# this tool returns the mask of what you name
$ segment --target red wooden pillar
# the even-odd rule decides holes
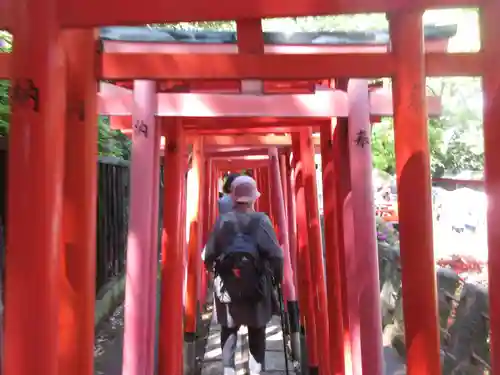
[[[325,260],[327,288],[327,293],[330,346],[330,352],[332,375],[345,375],[344,348],[342,290],[342,285],[340,261],[340,250],[338,244],[339,240],[338,227],[338,222],[336,206],[336,176],[333,147],[333,124],[331,122],[321,125],[320,131],[323,189],[323,210],[325,241]]]
[[[274,225],[274,219],[272,216],[271,203],[269,193],[270,190],[269,185],[269,167],[261,167],[261,186],[259,189],[261,196],[259,200],[261,201],[261,210],[267,214],[270,217]]]
[[[409,11],[391,16],[390,21],[392,52],[396,59],[396,71],[393,81],[393,91],[395,134],[396,170],[398,190],[403,298],[403,308],[405,319],[405,335],[407,351],[407,370],[409,375],[425,374],[432,375],[441,374],[438,318],[436,301],[437,297],[435,265],[433,249],[431,188],[429,150],[427,126],[426,91],[422,11]]]
[[[215,161],[212,161],[212,183],[213,191],[211,199],[212,203],[212,210],[213,214],[212,217],[211,226],[213,226],[219,214],[218,210],[219,190],[219,186],[220,172],[219,170],[216,166]]]
[[[216,201],[214,198],[217,192],[215,182],[216,178],[215,177],[215,167],[213,161],[209,158],[209,166],[210,164],[209,172],[207,172],[207,177],[209,181],[209,188],[208,203],[209,207],[207,227],[207,239],[212,227],[215,220],[216,215],[215,206]]]
[[[374,206],[373,187],[373,165],[371,148],[357,142],[360,136],[366,133],[366,140],[371,144],[370,104],[368,80],[350,79],[348,87],[349,115],[349,147],[351,163],[351,174],[352,188],[350,201],[352,209],[354,248],[353,260],[350,264],[349,277],[352,287],[350,295],[353,301],[352,306],[356,306],[355,320],[359,321],[360,347],[361,360],[364,371],[369,367],[371,375],[382,375],[384,371],[383,347],[382,336],[379,275],[379,264]]]
[[[266,169],[265,167],[266,175],[265,181],[266,187],[266,191],[268,199],[269,205],[269,215],[274,225],[276,232],[278,233],[280,229],[278,225],[276,224],[278,223],[277,218],[277,214],[275,210],[276,206],[272,204],[272,187],[271,189],[272,179],[271,172],[269,167],[267,167]]]
[[[147,369],[148,373],[156,371],[156,364],[155,359],[157,335],[157,318],[158,305],[157,301],[159,292],[158,287],[159,255],[158,251],[159,245],[159,226],[160,221],[159,214],[160,198],[161,158],[160,154],[162,130],[162,120],[160,116],[153,119],[155,125],[154,142],[152,146],[154,154],[153,159],[153,185],[152,194],[153,202],[151,211],[152,219],[150,224],[151,236],[151,245],[153,249],[152,260],[150,263],[151,272],[149,294],[150,301],[148,304],[150,310],[148,314],[150,316],[148,332],[150,333],[149,341],[151,344],[149,347],[148,357],[153,359],[150,363],[150,367]]]
[[[284,151],[279,154],[279,168],[281,181],[280,181],[283,193],[283,199],[285,206],[285,215],[288,215],[288,209],[287,204],[288,200],[287,181],[287,174],[286,169],[287,159],[287,155]]]
[[[189,159],[185,154],[183,160],[182,180],[181,195],[181,224],[182,222],[181,231],[181,243],[183,255],[183,276],[184,280],[183,287],[183,306],[185,306],[186,297],[187,271],[188,254],[187,249],[187,230],[188,226],[187,219],[187,180],[188,172],[190,168]],[[178,120],[182,123],[181,119]]]
[[[497,40],[500,32],[500,25],[498,21],[498,15],[500,11],[500,3],[496,1],[483,6],[481,13],[481,37],[484,66],[483,77],[484,106],[485,110],[483,124],[484,128],[485,150],[485,187],[488,198],[487,228],[488,244],[488,259],[489,291],[500,289],[500,265],[500,166],[499,159],[500,131],[499,127],[500,119],[500,72],[498,68],[500,61],[500,45]],[[500,294],[489,292],[489,311],[491,335],[491,373],[500,373]]]
[[[67,64],[68,111],[66,115],[65,154],[66,158],[64,184],[63,209],[63,244],[65,263],[63,268],[60,319],[59,374],[72,373],[76,375],[93,375],[94,355],[94,333],[96,224],[97,136],[96,98],[97,88],[95,76],[95,57],[96,35],[93,30],[67,30],[63,35]]]
[[[15,42],[11,65],[12,83],[11,94],[12,102],[10,124],[8,170],[7,239],[5,297],[5,335],[3,375],[53,375],[58,373],[58,326],[60,290],[60,262],[64,160],[64,136],[66,112],[64,56],[59,36],[59,26],[57,22],[57,1],[20,0],[12,2],[11,13]]]
[[[183,318],[184,248],[182,241],[182,232],[185,232],[185,224],[182,220],[182,204],[185,173],[185,162],[184,158],[185,146],[181,121],[177,119],[163,119],[163,133],[166,138],[166,144],[164,156],[164,179],[163,218],[161,280],[161,298],[159,340],[159,375],[183,374],[183,327],[181,323]]]
[[[215,207],[216,202],[215,198],[217,194],[217,191],[215,183],[216,179],[216,168],[213,161],[210,158],[210,170],[209,179],[210,183],[209,206],[209,224],[208,229],[209,227],[209,234],[214,222],[217,215],[216,210],[216,205]]]
[[[209,218],[210,210],[210,202],[212,186],[211,182],[212,170],[212,164],[209,158],[205,156],[204,163],[204,171],[203,182],[202,201],[203,208],[202,223],[202,227],[203,231],[202,236],[202,243],[203,245],[207,242],[210,226]]]
[[[296,133],[292,135],[292,142],[293,154],[295,162],[295,184],[296,206],[297,234],[297,275],[299,290],[299,304],[305,324],[305,328],[309,368],[309,373],[313,375],[319,374],[320,363],[318,354],[317,329],[315,311],[314,290],[316,286],[313,283],[311,273],[311,262],[309,254],[310,248],[309,249],[308,219],[305,195],[305,180],[302,160],[300,159],[302,145],[300,141],[300,134]]]
[[[261,196],[257,201],[256,203],[259,211],[264,212],[265,212],[266,208],[265,207],[265,199],[261,199],[263,198],[264,190],[263,183],[264,185],[263,176],[263,168],[259,166],[257,173],[256,179],[258,189],[261,194]]]
[[[157,221],[158,206],[157,195],[159,172],[158,164],[160,140],[160,135],[155,116],[156,102],[156,83],[152,81],[134,81],[133,99],[135,104],[133,114],[133,121],[142,124],[146,133],[134,132],[132,144],[132,160],[130,172],[130,213],[127,250],[126,282],[128,286],[125,290],[125,321],[123,355],[123,370],[126,375],[136,375],[150,369],[154,366],[155,324],[156,296],[152,293],[156,292],[157,282],[158,259],[157,244],[157,232],[153,235],[152,229]]]
[[[201,191],[201,203],[202,207],[201,218],[201,228],[202,232],[201,239],[201,243],[202,247],[204,247],[208,238],[209,230],[209,215],[210,193],[210,187],[211,165],[209,158],[205,157],[204,160],[204,166],[202,179],[203,187]],[[208,275],[205,267],[201,266],[200,269],[200,282],[199,297],[200,307],[204,306],[206,302],[207,290]]]
[[[192,161],[192,178],[187,185],[188,186],[187,199],[187,218],[189,225],[188,259],[187,270],[186,296],[185,311],[185,327],[186,355],[186,365],[189,366],[188,372],[192,371],[195,365],[196,354],[195,345],[196,341],[197,319],[199,308],[199,289],[201,266],[201,251],[202,247],[201,238],[201,220],[203,213],[203,209],[201,205],[203,197],[202,193],[204,169],[203,140],[200,136],[193,142]]]
[[[312,281],[314,286],[313,295],[315,306],[318,346],[318,354],[322,359],[322,366],[319,373],[326,375],[330,373],[329,356],[328,318],[326,294],[326,286],[324,274],[322,243],[317,194],[315,162],[314,159],[315,152],[312,137],[312,130],[309,128],[300,132],[301,151],[300,156],[302,164],[302,171],[304,182],[307,217],[309,244],[309,254],[311,261],[311,267]]]
[[[258,189],[260,190],[262,185],[261,176],[261,169],[259,168],[255,168],[253,177],[256,182]],[[262,206],[261,201],[262,200],[258,199],[255,204],[255,210],[261,212],[262,210]]]
[[[297,277],[296,273],[297,267],[297,230],[295,196],[295,179],[292,173],[293,171],[291,164],[291,153],[287,151],[285,161],[285,172],[286,182],[285,180],[287,195],[286,203],[287,205],[287,215],[289,234],[290,253],[292,266],[294,273],[295,280],[293,281],[297,284]]]
[[[283,286],[289,322],[292,354],[295,360],[300,360],[301,355],[300,344],[300,331],[299,312],[297,298],[295,288],[295,278],[291,263],[289,243],[288,224],[285,212],[284,185],[283,187],[280,171],[280,162],[278,158],[278,153],[276,148],[269,148],[270,172],[270,186],[272,191],[271,200],[273,206],[276,219],[276,223],[279,229],[278,234],[278,238],[284,253],[284,279]]]
[[[347,374],[353,371],[352,354],[351,336],[349,315],[348,294],[347,286],[348,282],[346,270],[346,252],[344,216],[345,204],[348,196],[351,191],[350,168],[350,163],[348,141],[348,122],[347,118],[337,118],[337,122],[333,136],[333,144],[335,179],[336,199],[335,208],[337,212],[337,246],[339,250],[339,261],[341,280],[342,309],[344,337],[345,365],[345,370]],[[347,80],[337,80],[336,84],[337,88],[347,90]]]

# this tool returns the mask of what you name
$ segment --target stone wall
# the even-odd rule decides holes
[[[437,268],[437,278],[439,319],[441,334],[441,352],[443,367],[443,375],[470,375],[489,374],[490,366],[488,290],[485,286],[465,282],[453,270],[445,268]],[[383,324],[385,333],[390,337],[393,346],[401,356],[405,356],[404,318],[403,314],[401,288],[401,270],[399,258],[399,248],[380,242],[379,247],[380,283]]]

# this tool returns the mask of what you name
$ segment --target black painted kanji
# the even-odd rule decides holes
[[[145,122],[141,120],[142,121],[136,121],[134,125],[134,131],[136,135],[143,135],[146,139],[148,136],[148,126]]]
[[[370,141],[368,136],[366,130],[361,130],[357,133],[355,141],[356,145],[360,146],[360,147],[364,148],[364,146],[370,144]]]
[[[31,104],[33,111],[38,112],[39,110],[39,90],[34,83],[32,79],[23,79],[17,80],[12,88],[11,95],[12,100],[17,103],[24,105]]]

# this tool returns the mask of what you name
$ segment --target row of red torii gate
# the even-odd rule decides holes
[[[405,323],[409,375],[440,375],[440,358],[433,249],[427,116],[440,114],[439,98],[426,98],[425,75],[482,75],[485,98],[485,185],[489,198],[488,226],[490,288],[495,289],[500,265],[498,225],[500,212],[497,208],[500,167],[495,163],[500,135],[499,72],[500,52],[496,37],[500,32],[495,15],[500,13],[498,1],[484,1],[482,47],[480,54],[446,54],[442,44],[423,43],[422,11],[428,6],[455,5],[451,0],[420,1],[410,8],[402,2],[357,2],[353,9],[348,3],[268,1],[265,5],[218,4],[205,12],[195,0],[187,1],[193,8],[152,0],[137,4],[99,5],[93,0],[71,10],[55,0],[0,2],[12,18],[0,17],[0,24],[13,31],[15,47],[12,55],[0,55],[0,76],[12,79],[12,111],[9,144],[9,181],[4,374],[11,375],[93,374],[93,369],[95,241],[96,113],[110,116],[112,126],[130,134],[133,139],[123,373],[127,375],[153,374],[157,220],[159,164],[162,154],[165,167],[159,367],[160,375],[182,374],[184,340],[194,340],[198,307],[203,300],[204,278],[199,254],[216,214],[216,184],[223,171],[252,169],[263,193],[259,208],[271,214],[286,256],[286,295],[290,312],[298,307],[305,326],[310,368],[322,375],[345,374],[383,374],[382,344],[376,244],[371,177],[370,125],[380,117],[394,115]],[[390,45],[348,46],[265,45],[261,17],[338,13],[357,11],[390,11]],[[143,24],[160,18],[164,21],[237,19],[237,49],[226,45],[101,40],[90,30],[64,30],[60,27],[85,27],[114,24]],[[492,369],[500,356],[500,296],[490,293]],[[321,243],[314,160],[317,150],[322,158],[325,241],[324,258]],[[371,77],[393,77],[392,93],[367,81]],[[192,154],[190,178],[185,186],[188,154]],[[185,268],[187,272],[184,309],[183,290]],[[97,88],[96,78],[108,81]]]

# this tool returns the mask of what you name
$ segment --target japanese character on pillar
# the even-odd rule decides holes
[[[142,121],[136,121],[136,123],[134,125],[134,131],[136,135],[142,135],[146,138],[148,138],[148,126],[145,122],[141,120]]]
[[[362,129],[357,134],[355,140],[356,145],[361,147],[362,148],[366,147],[365,146],[370,144],[370,141],[366,130]]]
[[[39,110],[39,91],[37,87],[34,83],[32,79],[24,79],[22,80],[17,80],[11,91],[11,97],[12,101],[17,103],[23,105],[31,104],[33,111],[38,112]]]

